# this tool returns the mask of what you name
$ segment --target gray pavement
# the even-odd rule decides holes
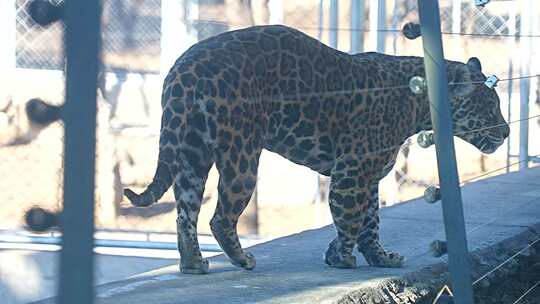
[[[59,252],[55,246],[45,245],[36,245],[32,246],[25,244],[19,248],[8,248],[4,244],[0,244],[0,304],[21,304],[39,300],[55,295],[57,291]],[[177,263],[176,253],[169,258],[158,258],[127,256],[119,255],[129,253],[127,249],[122,251],[118,249],[116,255],[96,253],[95,257],[96,261],[95,276],[96,285],[119,280],[154,269]]]
[[[436,239],[444,239],[441,207],[439,203],[431,205],[420,199],[381,210],[381,239],[387,249],[398,251],[406,257],[406,267],[399,269],[385,269],[368,267],[362,258],[358,257],[359,268],[351,270],[336,269],[325,266],[322,256],[335,233],[332,226],[307,231],[254,246],[249,250],[257,257],[257,268],[250,272],[233,267],[222,255],[210,259],[211,274],[205,275],[186,275],[179,273],[177,265],[161,268],[129,279],[102,285],[97,290],[97,303],[133,304],[146,303],[316,303],[353,302],[352,295],[359,291],[379,288],[386,281],[419,271],[446,261],[446,257],[436,258],[429,254],[429,244]],[[525,232],[540,222],[540,168],[500,176],[466,185],[462,189],[470,251],[479,251]]]

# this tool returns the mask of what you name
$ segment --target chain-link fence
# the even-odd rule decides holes
[[[62,70],[64,65],[62,36],[63,28],[63,23],[55,23],[48,27],[44,28],[36,24],[30,17],[27,8],[31,0],[15,0],[16,10],[16,67],[21,68],[55,70]],[[58,4],[57,0],[54,4]]]
[[[97,200],[98,206],[96,220],[98,227],[168,231],[176,231],[173,193],[167,193],[160,203],[148,209],[135,209],[122,200],[122,187],[144,187],[152,178],[156,165],[160,112],[161,79],[176,57],[195,42],[223,32],[249,26],[282,23],[296,28],[330,45],[332,34],[336,37],[335,47],[347,53],[352,49],[352,38],[361,40],[364,51],[375,51],[382,35],[384,53],[422,56],[421,40],[407,40],[400,32],[406,22],[418,22],[416,0],[385,1],[383,22],[373,22],[377,15],[370,6],[375,1],[365,1],[358,28],[351,25],[351,0],[337,1],[338,7],[332,7],[332,1],[236,0],[181,0],[121,1],[105,0],[103,4],[102,29],[103,51],[103,68],[100,79],[99,123],[98,128]],[[0,201],[9,206],[7,214],[1,214],[3,227],[21,226],[24,213],[32,204],[54,209],[61,208],[62,136],[62,125],[56,124],[43,129],[36,129],[25,119],[24,106],[29,98],[40,97],[50,103],[61,104],[63,99],[63,83],[62,26],[59,22],[47,27],[40,27],[30,20],[26,11],[28,0],[13,0],[16,13],[15,73],[1,76],[9,85],[3,90],[0,110],[12,100],[10,109],[2,110],[6,127],[2,133],[0,153],[1,172],[8,172],[11,178],[5,179],[0,187]],[[446,58],[463,61],[472,56],[480,57],[486,72],[506,79],[519,74],[517,51],[521,42],[514,34],[519,33],[520,15],[511,1],[495,1],[484,8],[478,8],[470,1],[440,1]],[[330,219],[327,206],[317,203],[326,199],[328,180],[305,168],[291,164],[275,154],[265,153],[262,158],[257,195],[257,209],[251,211],[260,216],[244,218],[244,232],[277,235],[288,233],[328,223]],[[421,195],[426,185],[437,181],[436,165],[433,150],[423,150],[414,145],[414,137],[413,144],[404,149],[394,170],[381,184],[381,196],[384,203],[391,204]],[[502,149],[492,156],[485,157],[468,145],[458,141],[458,160],[463,179],[505,163],[508,151]],[[207,223],[213,212],[217,179],[214,169],[208,181],[201,218],[201,232],[210,232]],[[510,120],[517,119],[517,81],[511,89],[505,81],[498,86],[504,110],[512,103]],[[511,124],[512,132],[517,134],[517,124]],[[517,147],[517,136],[510,139]],[[25,136],[27,142],[15,142]],[[513,146],[509,154],[518,154]],[[253,230],[253,219],[258,230]]]
[[[106,71],[159,74],[160,64],[160,36],[161,14],[161,1],[157,0],[149,1],[110,1],[103,1],[102,26],[102,38],[103,42],[102,57]],[[63,23],[55,23],[44,28],[32,21],[27,10],[30,0],[16,0],[16,63],[18,68],[57,70],[63,70],[64,65],[62,36],[63,32]],[[51,2],[57,5],[63,1],[55,0]]]

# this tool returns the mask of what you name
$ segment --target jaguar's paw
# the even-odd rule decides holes
[[[256,264],[256,259],[251,253],[247,252],[245,252],[241,258],[233,259],[231,259],[232,264],[238,267],[240,267],[246,270],[252,270],[255,268]]]
[[[364,254],[364,256],[369,265],[374,267],[389,268],[400,268],[404,267],[405,262],[405,258],[396,252],[383,252],[378,254]]]
[[[345,255],[340,252],[336,245],[335,239],[329,246],[328,250],[326,251],[324,259],[326,264],[332,267],[341,268],[357,268],[356,257],[353,255]]]
[[[181,263],[180,266],[180,271],[185,274],[207,274],[209,271],[209,265],[208,260],[205,259],[201,259],[201,260],[197,262],[185,263]]]

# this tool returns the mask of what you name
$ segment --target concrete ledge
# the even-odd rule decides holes
[[[528,258],[532,257],[536,262],[540,262],[540,223],[513,237],[504,240],[492,246],[472,252],[470,256],[472,275],[474,281],[479,280],[474,286],[475,304],[486,303],[505,303],[496,301],[492,293],[491,286],[500,284],[514,276],[522,275],[523,269],[528,269],[530,262]],[[431,304],[436,296],[443,286],[449,284],[449,275],[446,261],[423,268],[418,271],[407,274],[402,277],[392,278],[385,280],[375,287],[369,286],[356,289],[344,295],[335,302],[340,304],[359,303],[389,303],[393,304],[410,303],[422,303]],[[540,265],[536,265],[535,269],[531,269],[530,274],[535,273],[538,278],[540,269],[536,269]],[[532,284],[536,282],[531,279]],[[491,272],[488,276],[483,276]]]
[[[435,239],[445,239],[440,204],[429,205],[422,200],[414,200],[407,203],[383,209],[381,213],[381,237],[386,249],[400,251],[407,258],[406,267],[398,269],[369,268],[362,257],[358,256],[359,268],[352,270],[335,269],[325,266],[322,256],[335,234],[332,226],[300,233],[249,248],[257,258],[257,268],[250,272],[233,267],[222,255],[210,259],[211,274],[202,276],[179,274],[177,266],[166,267],[125,280],[100,286],[97,290],[97,303],[104,303],[286,303],[431,303],[434,295],[447,281],[446,257],[436,258],[429,253],[429,244]],[[474,280],[478,278],[528,246],[540,237],[540,168],[496,177],[467,185],[462,189]],[[475,292],[482,296],[482,290],[502,279],[520,271],[525,257],[540,253],[540,241],[475,285]],[[41,303],[52,303],[51,298]]]

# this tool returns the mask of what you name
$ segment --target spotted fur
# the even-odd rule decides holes
[[[422,57],[399,57],[373,53],[351,55],[335,50],[292,28],[274,25],[254,27],[225,33],[197,43],[178,59],[164,81],[162,100],[163,111],[157,171],[153,180],[146,190],[139,195],[126,188],[125,194],[135,206],[148,206],[158,200],[169,187],[173,185],[178,211],[178,246],[181,258],[181,271],[188,273],[207,273],[209,264],[201,255],[197,239],[197,219],[208,171],[214,162],[219,172],[218,204],[211,222],[211,230],[222,248],[234,265],[248,269],[255,268],[255,258],[240,247],[236,227],[239,216],[245,208],[255,187],[259,158],[262,148],[276,152],[290,160],[331,177],[329,203],[337,233],[325,256],[326,263],[335,267],[350,268],[357,267],[353,251],[356,245],[371,266],[401,267],[404,260],[399,254],[385,251],[379,242],[378,183],[393,166],[399,147],[407,138],[421,130],[432,129],[427,95],[415,95],[408,88],[379,90],[370,89],[408,84],[410,77],[424,74]],[[493,152],[508,135],[509,129],[501,114],[496,92],[482,85],[464,84],[450,86],[456,132],[484,152]],[[484,80],[479,61],[473,57],[467,64],[448,61],[447,66],[450,82],[466,82]],[[467,132],[492,125],[500,126],[476,132]]]

